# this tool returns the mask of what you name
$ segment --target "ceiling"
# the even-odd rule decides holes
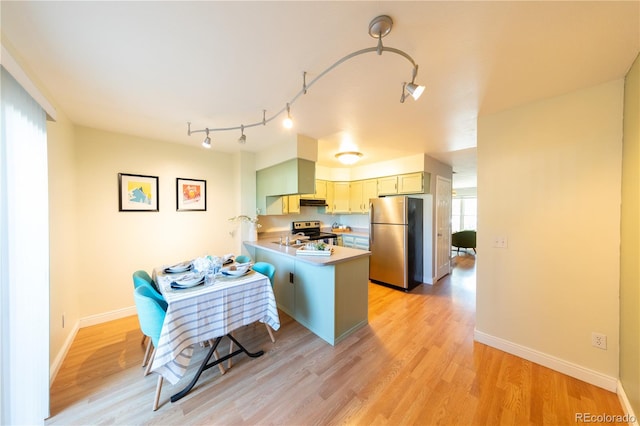
[[[427,86],[422,98],[399,103],[403,83],[411,80],[412,64],[400,55],[367,53],[344,62],[320,79],[290,107],[295,127],[284,131],[279,117],[267,124],[245,129],[247,144],[238,144],[239,130],[212,133],[213,149],[230,153],[236,150],[261,151],[301,134],[319,139],[319,165],[338,167],[334,157],[346,140],[364,154],[359,165],[424,153],[454,166],[454,187],[475,186],[477,117],[512,107],[623,77],[640,50],[640,1],[588,2],[377,1],[223,2],[214,1],[176,2],[37,2],[1,1],[2,40],[67,117],[78,125],[199,147],[205,134],[187,135],[187,121],[195,129],[231,127],[255,123],[280,111],[302,88],[302,74],[307,71],[307,83],[346,54],[377,45],[368,32],[369,22],[378,15],[389,15],[395,24],[383,41],[384,46],[399,49],[411,56],[420,68],[415,82]]]

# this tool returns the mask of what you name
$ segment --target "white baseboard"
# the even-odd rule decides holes
[[[137,313],[135,306],[130,307],[121,309],[101,314],[94,315],[86,317],[80,319],[80,328],[82,328],[122,318],[129,316],[136,315]]]
[[[639,426],[638,419],[634,412],[634,411],[627,397],[622,384],[618,379],[617,386],[617,391],[616,391],[619,400],[625,413],[629,419],[633,419],[633,422],[629,422],[629,425],[634,426]]]
[[[64,360],[78,332],[79,328],[79,322],[76,322],[74,326],[65,340],[61,349],[58,353],[50,367],[50,386],[52,385],[54,380],[57,375]]]
[[[536,350],[487,334],[476,329],[474,332],[474,339],[479,342],[525,359],[583,381],[610,391],[616,393],[618,386],[618,379],[584,367]]]
[[[50,366],[50,386],[52,385],[55,378],[80,328],[96,325],[113,320],[137,314],[135,306],[134,306],[114,311],[82,318],[76,323],[66,339],[61,349]]]

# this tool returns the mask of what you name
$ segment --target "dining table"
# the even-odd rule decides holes
[[[166,266],[154,268],[152,276],[168,305],[151,369],[173,384],[183,378],[190,363],[195,345],[209,343],[210,348],[190,383],[183,389],[170,398],[174,402],[185,396],[194,386],[204,371],[242,353],[252,357],[260,357],[264,351],[249,352],[231,333],[236,329],[259,321],[268,324],[273,330],[279,330],[280,322],[273,290],[268,277],[250,269],[241,276],[217,274],[214,283],[203,283],[189,288],[175,288],[177,283],[186,274],[194,272],[191,270],[174,273]],[[220,342],[226,335],[239,349],[210,362]]]

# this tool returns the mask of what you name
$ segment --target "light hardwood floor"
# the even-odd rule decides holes
[[[276,334],[276,343],[271,343],[263,325],[248,326],[238,331],[237,336],[250,350],[265,349],[263,357],[251,359],[243,355],[235,357],[233,367],[223,376],[216,368],[207,370],[189,395],[174,404],[169,401],[170,396],[182,388],[184,381],[174,385],[165,382],[157,412],[151,410],[156,381],[155,374],[144,377],[141,362],[144,352],[136,317],[130,317],[80,330],[51,389],[51,416],[45,424],[147,424],[170,425],[203,424],[369,425],[434,424],[469,425],[574,425],[576,413],[623,415],[623,411],[615,394],[473,341],[475,318],[475,256],[462,253],[451,261],[455,263],[453,273],[433,286],[423,285],[409,293],[369,284],[369,324],[333,348],[281,312],[281,328]],[[205,350],[198,348],[194,361],[201,360]]]

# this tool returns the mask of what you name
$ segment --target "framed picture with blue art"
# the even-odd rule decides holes
[[[206,211],[206,180],[176,178],[176,197],[177,211]]]
[[[159,212],[159,190],[158,192],[159,178],[156,176],[138,175],[134,174],[118,173],[119,199],[119,211],[134,211],[138,212],[142,211]]]

